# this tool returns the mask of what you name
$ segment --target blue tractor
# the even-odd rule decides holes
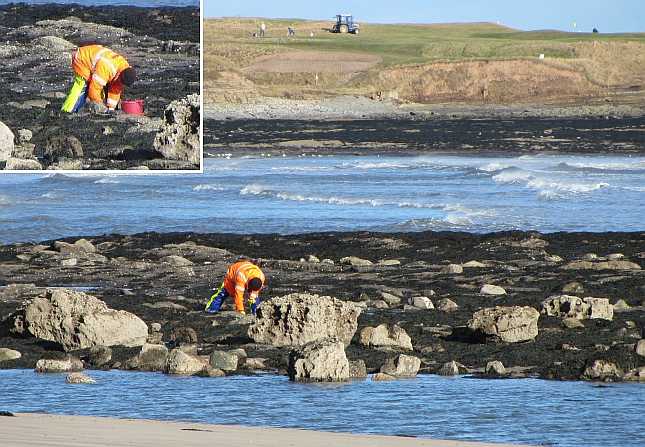
[[[331,32],[345,34],[350,33],[355,35],[359,34],[360,25],[354,21],[353,15],[349,14],[337,14],[336,17],[336,24],[332,27]]]

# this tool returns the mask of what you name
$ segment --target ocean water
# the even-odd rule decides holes
[[[291,383],[286,377],[273,375],[237,376],[211,379],[167,376],[162,374],[113,371],[88,371],[98,383],[94,385],[65,385],[65,375],[55,374],[40,375],[30,370],[0,370],[0,411],[31,412],[202,422],[206,423],[298,428],[314,430],[423,437],[439,439],[471,440],[565,447],[642,447],[645,443],[645,419],[641,417],[645,386],[636,384],[599,385],[580,382],[560,382],[529,379],[517,380],[485,380],[424,375],[412,380],[389,382],[358,381],[346,384],[310,385]]]
[[[645,231],[645,157],[607,156],[564,156],[468,157],[443,155],[422,157],[275,157],[206,159],[204,174],[151,175],[68,175],[58,174],[0,175],[0,243],[44,240],[68,236],[180,231],[250,233],[296,233],[351,230],[398,231],[450,230],[480,233],[512,229],[548,232],[569,231]]]
[[[78,4],[84,6],[98,6],[105,5],[120,6],[124,5],[128,6],[149,7],[159,7],[170,6],[181,7],[188,6],[197,7],[201,4],[199,0],[133,0],[129,1],[115,0],[19,0],[0,0],[0,5],[4,4],[13,3],[42,4],[52,3],[65,4]]]

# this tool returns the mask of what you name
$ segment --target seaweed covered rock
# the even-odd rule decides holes
[[[192,94],[182,99],[174,101],[167,107],[164,113],[164,121],[160,130],[156,135],[153,145],[155,150],[164,158],[174,160],[187,161],[192,163],[199,164],[201,157],[200,134],[200,97],[196,94]]]
[[[298,349],[292,350],[289,356],[288,373],[290,380],[294,381],[313,382],[332,382],[345,381],[350,378],[350,365],[345,353],[343,342],[337,339],[327,339],[310,343]]]
[[[344,302],[332,297],[315,295],[303,293],[295,293],[288,295],[274,298],[261,304],[258,310],[256,319],[249,329],[248,334],[255,342],[277,346],[301,346],[311,342],[331,338],[335,338],[341,341],[346,347],[350,343],[357,329],[361,309],[353,304]]]
[[[586,298],[580,298],[575,296],[563,295],[559,295],[550,297],[542,303],[542,313],[551,316],[567,318],[574,318],[579,320],[588,319],[598,319],[613,320],[614,306],[610,304],[609,299],[588,297]]]
[[[521,306],[503,307],[499,306],[494,308],[487,308],[476,312],[468,323],[469,329],[484,336],[483,337],[510,343],[526,341],[534,339],[538,334],[538,326],[539,312],[534,308],[527,306]]]
[[[13,335],[30,336],[60,344],[66,350],[89,348],[97,345],[110,346],[120,345],[127,346],[140,346],[145,343],[148,333],[147,325],[137,316],[128,312],[111,309],[102,301],[88,294],[67,289],[48,289],[45,293],[29,301],[21,308],[7,318],[3,324]]]

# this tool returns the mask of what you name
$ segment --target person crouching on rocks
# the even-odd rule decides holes
[[[248,260],[244,260],[232,264],[228,269],[222,284],[212,296],[207,303],[205,309],[209,313],[215,313],[219,311],[225,299],[233,295],[236,311],[242,314],[246,314],[245,305],[245,298],[253,315],[255,315],[260,302],[259,293],[264,286],[265,282],[265,276],[261,269],[254,263]]]
[[[88,45],[78,48],[72,55],[72,65],[75,76],[72,86],[61,110],[68,113],[77,113],[83,106],[88,98],[90,102],[90,106],[95,113],[105,113],[116,109],[125,86],[132,86],[136,80],[136,71],[131,67],[126,59],[112,50],[100,45]]]

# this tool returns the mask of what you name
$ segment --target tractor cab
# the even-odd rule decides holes
[[[353,15],[349,14],[337,14],[336,17],[336,22],[331,31],[334,33],[338,33],[345,34],[349,33],[354,34],[358,34],[359,32],[360,25],[354,21]]]

